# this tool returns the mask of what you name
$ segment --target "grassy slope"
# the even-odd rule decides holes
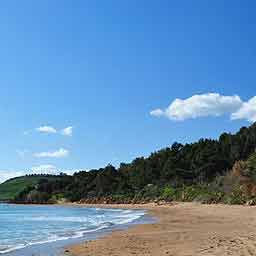
[[[22,191],[28,186],[33,186],[37,184],[39,180],[43,178],[46,179],[56,179],[56,177],[54,176],[50,177],[40,176],[23,176],[25,177],[20,177],[12,179],[9,180],[1,184],[0,185],[0,201],[12,200],[18,194]]]

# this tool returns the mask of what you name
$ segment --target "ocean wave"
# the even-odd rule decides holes
[[[0,254],[3,254],[18,250],[19,249],[25,248],[27,246],[25,245],[17,245],[13,246],[5,245],[7,246],[3,245],[0,245]]]
[[[32,221],[39,222],[37,221],[57,222],[75,222],[82,223],[95,224],[97,225],[101,223],[100,219],[105,218],[110,218],[116,220],[117,222],[119,218],[126,219],[129,223],[131,219],[135,219],[140,217],[144,215],[146,213],[143,211],[139,211],[123,210],[115,211],[115,212],[120,214],[115,215],[109,214],[111,215],[108,215],[109,209],[106,213],[102,209],[102,214],[91,216],[79,217],[69,216],[71,217],[67,217],[59,216],[61,217],[55,216],[57,217],[49,216],[37,216],[21,219],[24,221]]]
[[[34,245],[43,244],[71,239],[82,238],[87,234],[110,228],[114,226],[127,224],[133,222],[141,217],[146,213],[143,211],[138,211],[114,209],[106,209],[108,210],[101,209],[104,214],[102,215],[98,215],[85,217],[69,216],[71,217],[64,216],[66,217],[60,216],[61,217],[53,216],[31,216],[26,220],[32,222],[41,221],[48,223],[53,221],[57,223],[61,221],[62,222],[71,222],[85,223],[79,228],[75,230],[69,229],[56,232],[49,232],[44,235],[48,238],[46,239],[41,237],[36,241],[32,241],[21,243],[14,245],[0,245],[0,254],[4,254]]]
[[[62,235],[58,234],[51,235],[47,240],[35,241],[13,246],[9,245],[0,245],[0,254],[3,254],[18,250],[18,249],[22,249],[31,246],[36,245],[49,243],[66,240],[70,239],[81,238],[87,233],[97,232],[98,231],[109,227],[115,225],[111,223],[106,223],[94,229],[82,230],[80,230],[72,232],[66,232],[66,233]]]

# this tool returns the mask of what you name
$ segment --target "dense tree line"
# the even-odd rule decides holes
[[[16,198],[16,202],[36,201],[40,202],[47,202],[55,198],[65,198],[71,201],[87,200],[95,198],[105,198],[109,197],[116,198],[128,198],[133,199],[137,196],[143,193],[150,193],[149,190],[155,191],[155,195],[167,193],[171,187],[177,191],[184,187],[199,186],[203,187],[215,183],[217,178],[226,175],[232,168],[236,161],[248,159],[255,151],[256,145],[256,123],[248,127],[243,127],[235,134],[225,133],[220,136],[218,140],[206,139],[201,139],[197,142],[189,144],[181,144],[176,142],[171,146],[153,153],[147,158],[141,157],[136,159],[129,164],[121,163],[119,168],[109,165],[103,168],[97,170],[83,171],[76,173],[72,176],[64,175],[59,179],[53,180],[42,179],[36,187],[27,188]],[[166,189],[164,192],[162,188]]]

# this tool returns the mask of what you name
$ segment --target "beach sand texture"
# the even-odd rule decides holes
[[[76,256],[133,256],[137,255],[144,256],[201,256],[224,256],[232,255],[239,256],[256,255],[256,207],[235,206],[221,205],[203,205],[195,203],[181,203],[171,205],[157,206],[152,204],[135,206],[131,205],[108,206],[108,207],[131,208],[143,208],[148,209],[150,214],[157,217],[159,221],[153,224],[146,224],[133,226],[127,230],[116,231],[111,234],[97,240],[85,242],[68,248],[69,255]],[[106,208],[106,205],[100,207]]]

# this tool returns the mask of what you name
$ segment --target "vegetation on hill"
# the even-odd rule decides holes
[[[136,159],[129,164],[121,163],[119,168],[117,169],[111,165],[95,170],[78,172],[71,176],[62,176],[58,179],[41,179],[36,186],[27,186],[16,194],[14,202],[21,203],[52,203],[64,198],[70,201],[78,201],[90,203],[101,202],[129,203],[155,201],[163,200],[198,201],[208,203],[216,203],[221,202],[233,204],[238,204],[247,203],[254,204],[256,196],[256,155],[255,151],[256,147],[256,123],[251,126],[241,128],[239,132],[234,135],[227,133],[221,135],[218,140],[206,139],[201,139],[197,142],[189,144],[174,143],[172,146],[153,153],[147,158],[141,157]]]
[[[29,188],[33,188],[41,181],[49,182],[60,178],[59,176],[45,175],[27,175],[29,176],[24,176],[11,179],[1,184],[0,185],[0,201],[8,201],[13,200],[18,196],[24,191]]]

